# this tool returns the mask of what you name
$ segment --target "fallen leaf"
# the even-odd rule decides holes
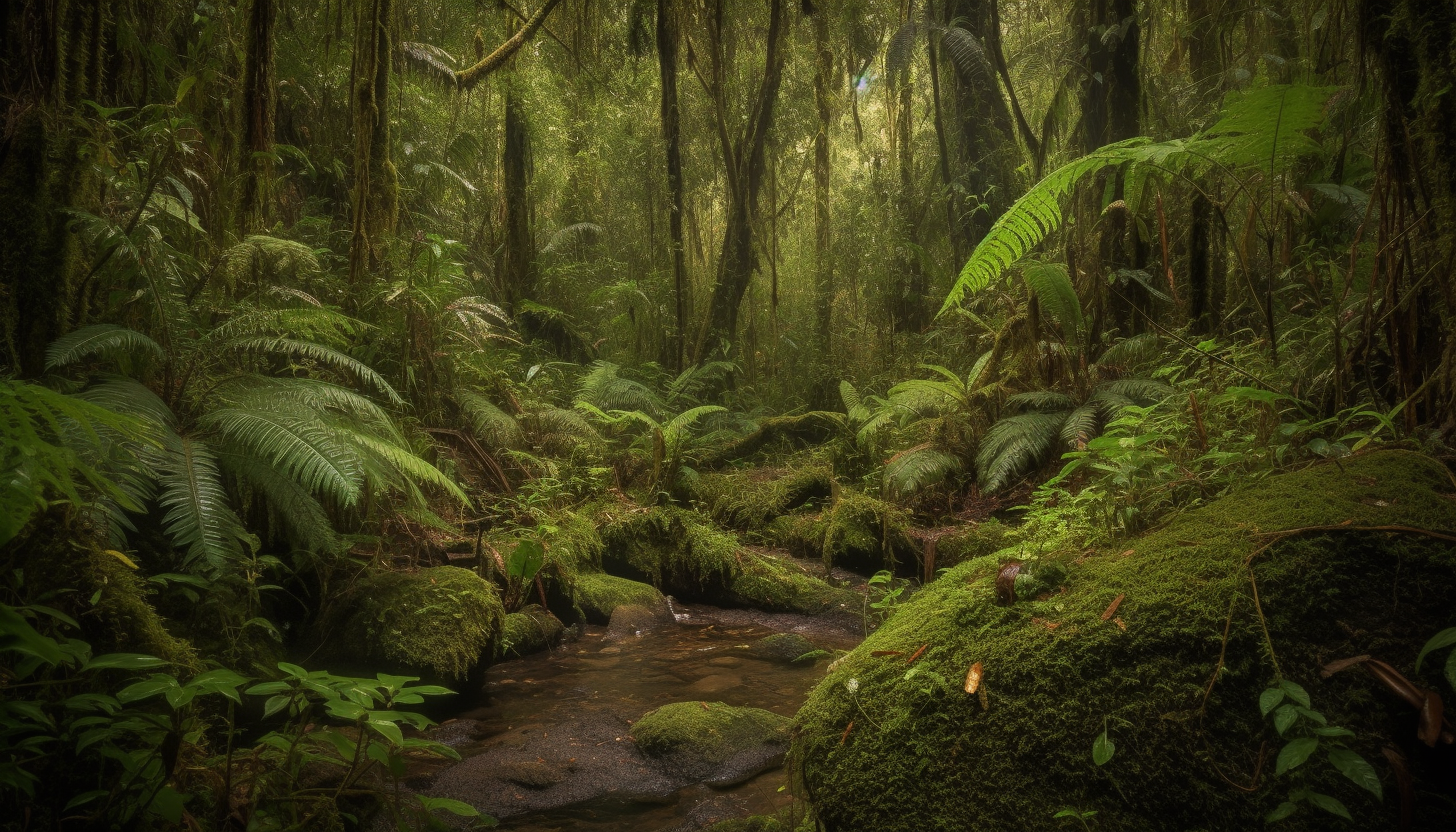
[[[1322,668],[1321,673],[1322,678],[1327,678],[1348,668],[1365,662],[1371,658],[1369,655],[1361,655],[1328,663]]]
[[[979,661],[973,663],[970,667],[966,679],[964,689],[967,694],[973,694],[977,692],[980,687],[982,678],[982,665]]]
[[[1101,615],[1101,621],[1108,621],[1115,613],[1125,597],[1125,593],[1120,593],[1110,604]]]
[[[1127,549],[1120,554],[1124,557],[1135,554],[1135,549]]]
[[[925,651],[929,646],[927,642],[921,646],[907,661],[907,665],[913,664]]]
[[[1405,701],[1412,707],[1419,710],[1425,706],[1425,698],[1421,690],[1400,673],[1387,663],[1374,659],[1369,659],[1362,664],[1373,676],[1390,690]]]
[[[1113,623],[1121,630],[1125,632],[1127,629],[1125,622],[1119,617],[1113,619]]]
[[[854,724],[854,720],[850,720],[848,724],[841,737],[840,745],[844,744],[852,729]]]
[[[1418,725],[1418,738],[1429,747],[1434,747],[1442,735],[1443,703],[1439,695],[1433,691],[1426,691]]]
[[[1415,797],[1414,793],[1413,780],[1411,776],[1404,757],[1395,747],[1387,745],[1381,751],[1389,763],[1395,776],[1401,799],[1401,830],[1408,829],[1411,822]]]

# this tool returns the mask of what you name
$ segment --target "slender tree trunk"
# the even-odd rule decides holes
[[[992,66],[1000,52],[1000,33],[997,25],[996,0],[947,0],[941,22],[968,31],[986,52],[982,60],[960,61],[949,60],[949,49],[938,50],[945,60],[937,70],[949,69],[958,126],[958,154],[955,172],[971,202],[958,208],[959,239],[968,248],[979,242],[993,223],[1015,199],[1015,168],[1020,162],[1016,145],[1014,121],[1006,99],[998,85]]]
[[[1188,280],[1189,316],[1194,331],[1205,334],[1213,331],[1222,316],[1224,277],[1226,270],[1226,238],[1208,191],[1215,186],[1208,177],[1198,177],[1190,201],[1189,276]],[[1189,33],[1187,51],[1189,70],[1195,92],[1207,108],[1217,107],[1224,87],[1224,39],[1227,34],[1228,19],[1226,0],[1186,0]]]
[[[897,212],[900,225],[900,244],[896,271],[898,276],[892,313],[896,332],[919,332],[927,324],[927,277],[917,252],[919,241],[919,222],[914,165],[913,92],[911,71],[907,68],[903,77],[891,80],[896,84],[893,124],[898,180]],[[902,6],[902,24],[910,13],[910,4],[907,0]]]
[[[680,133],[680,117],[677,86],[678,60],[678,33],[671,0],[658,0],[656,33],[661,91],[661,125],[666,151],[666,169],[669,194],[669,224],[675,317],[674,340],[674,363],[680,373],[686,364],[686,271],[683,226],[684,193]]]
[[[834,284],[834,270],[832,250],[830,202],[830,150],[829,135],[833,125],[833,110],[832,97],[837,79],[834,57],[829,40],[828,10],[820,7],[814,15],[814,38],[816,59],[815,96],[818,124],[814,149],[815,282],[814,286],[815,350],[820,366],[820,376],[814,394],[817,404],[824,407],[832,397],[829,391],[833,362],[832,331]]]
[[[271,157],[273,151],[276,108],[276,72],[274,32],[277,12],[276,0],[252,0],[247,19],[242,77],[241,113],[242,123],[240,133],[243,138],[241,165],[241,226],[245,232],[257,232],[267,227],[270,216],[270,188],[273,172]]]
[[[387,107],[392,52],[393,0],[360,0],[356,25],[356,37],[352,72],[355,142],[353,206],[353,227],[349,257],[350,285],[358,285],[365,272],[382,263],[389,237],[394,231],[398,214],[398,176],[390,157],[390,135]]]
[[[784,0],[771,0],[764,73],[740,139],[723,143],[729,183],[727,214],[717,278],[710,302],[708,319],[697,344],[696,355],[699,360],[734,343],[740,306],[754,271],[753,230],[764,173],[767,140],[772,124],[786,57],[784,46],[788,22]],[[710,35],[713,39],[715,85],[719,93],[719,106],[723,109],[721,80],[726,72],[722,64],[722,9],[720,4],[711,16]]]
[[[529,196],[530,167],[528,126],[519,91],[510,83],[504,95],[504,146],[502,156],[502,166],[505,227],[505,266],[503,282],[508,311],[515,312],[520,302],[535,297],[533,264],[534,258],[534,240],[530,225]]]

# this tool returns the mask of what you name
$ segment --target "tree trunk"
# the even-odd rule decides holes
[[[824,406],[830,397],[828,389],[833,365],[832,330],[834,279],[832,252],[830,201],[830,153],[829,134],[833,125],[833,108],[831,100],[837,79],[833,52],[830,46],[828,10],[820,7],[813,17],[816,59],[815,94],[818,128],[815,138],[814,161],[815,272],[814,295],[815,331],[814,347],[821,374],[813,394],[817,404]]]
[[[270,217],[270,188],[273,172],[271,157],[273,151],[276,108],[276,72],[274,32],[277,12],[276,0],[252,0],[248,13],[242,75],[241,135],[243,139],[241,159],[241,226],[244,232],[257,232],[267,228]]]
[[[680,133],[680,116],[677,86],[678,60],[678,33],[671,0],[658,0],[656,34],[661,90],[661,125],[666,151],[666,169],[669,194],[669,224],[675,315],[674,342],[674,364],[679,373],[684,369],[686,361],[686,271],[682,213],[684,198]]]
[[[696,356],[699,361],[709,355],[726,352],[735,339],[739,308],[754,271],[753,229],[764,172],[767,138],[771,128],[785,61],[784,41],[788,22],[784,0],[771,0],[764,73],[744,131],[736,142],[726,140],[723,147],[729,183],[727,216],[718,270],[706,324],[698,340]],[[725,74],[722,51],[723,9],[720,2],[710,16],[709,29],[713,40],[714,76],[721,81]],[[722,84],[715,82],[721,106]]]
[[[502,284],[505,291],[505,300],[508,311],[514,313],[522,300],[533,299],[535,292],[533,267],[534,255],[534,240],[530,226],[529,195],[530,164],[528,127],[519,92],[512,83],[506,87],[504,99],[504,145],[502,157],[503,190],[505,225],[505,260]]]
[[[389,155],[388,92],[392,53],[393,0],[362,0],[356,21],[356,37],[352,71],[353,97],[352,103],[355,138],[353,209],[353,226],[349,256],[350,284],[356,286],[366,271],[375,268],[383,261],[389,236],[393,233],[398,217],[398,175]]]
[[[1190,224],[1188,289],[1190,322],[1195,332],[1205,334],[1212,332],[1222,317],[1224,278],[1227,260],[1225,235],[1208,192],[1214,186],[1208,177],[1199,177],[1195,182],[1189,205]],[[1187,49],[1189,71],[1195,92],[1206,108],[1217,108],[1224,88],[1224,44],[1228,25],[1227,4],[1218,0],[1187,0],[1186,8],[1189,30]]]
[[[1001,48],[995,0],[947,0],[942,21],[946,25],[964,29],[979,43],[984,44],[985,57],[970,62],[950,60],[949,47],[939,51],[949,72],[959,128],[956,174],[972,204],[958,206],[959,237],[968,247],[974,247],[1015,198],[1015,168],[1019,163],[1012,114],[991,68]]]

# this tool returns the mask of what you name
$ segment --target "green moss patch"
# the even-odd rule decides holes
[[[649,584],[602,573],[586,573],[576,576],[573,600],[588,622],[596,624],[607,624],[613,611],[622,606],[640,606],[652,609],[660,607],[664,604],[663,594]]]
[[[694,497],[703,504],[715,521],[725,526],[750,531],[761,531],[774,519],[814,502],[826,502],[833,492],[832,472],[826,465],[806,465],[785,470],[757,468],[718,474],[706,474],[697,478]]]
[[[519,657],[549,649],[559,643],[564,630],[563,624],[546,610],[538,605],[528,605],[519,611],[504,616],[501,634],[497,647],[497,656],[502,657]]]
[[[347,609],[329,635],[341,655],[352,660],[384,663],[389,666],[429,672],[450,679],[463,679],[482,659],[493,655],[501,634],[504,612],[495,586],[465,568],[442,566],[411,572],[378,572],[360,581],[344,603]]]
[[[818,516],[782,516],[768,526],[768,538],[799,556],[822,558],[826,565],[840,566],[868,574],[884,569],[893,569],[917,562],[924,548],[908,534],[909,518],[907,513],[889,503],[861,493],[846,491]]]
[[[949,568],[964,562],[992,554],[1014,543],[1016,538],[1013,529],[995,518],[971,524],[941,534],[936,540],[936,569]]]
[[[1357,734],[1349,743],[1391,781],[1380,750],[1388,743],[1413,748],[1415,712],[1357,670],[1320,678],[1324,663],[1363,652],[1383,658],[1426,686],[1437,688],[1437,668],[1415,675],[1414,658],[1425,638],[1450,623],[1450,599],[1456,596],[1456,546],[1419,534],[1343,531],[1303,533],[1279,540],[1264,533],[1342,524],[1456,530],[1451,480],[1441,465],[1417,453],[1385,451],[1262,480],[1151,533],[1093,552],[1048,553],[1070,569],[1065,587],[1046,598],[997,607],[993,586],[999,564],[993,556],[969,560],[919,592],[825,678],[798,713],[795,750],[802,788],[827,830],[1051,829],[1053,814],[1064,805],[1097,810],[1097,827],[1122,830],[1242,830],[1263,828],[1263,817],[1285,798],[1292,780],[1273,777],[1273,758],[1283,743],[1259,713],[1258,696],[1276,676],[1268,642],[1284,676],[1306,687],[1316,709]],[[1304,770],[1311,788],[1343,799],[1363,827],[1398,827],[1400,800],[1376,802],[1320,761]],[[1092,764],[1091,743],[1106,727],[1117,749],[1114,758],[1102,768]],[[1439,828],[1440,802],[1417,800],[1415,828]],[[1305,812],[1283,823],[1284,830],[1329,829],[1329,819]],[[1418,789],[1436,790],[1423,755],[1409,751]],[[968,668],[981,663],[985,699],[962,691]]]
[[[665,591],[684,598],[695,598],[720,592],[730,584],[738,568],[739,545],[735,536],[701,521],[691,512],[668,507],[616,507],[603,512],[600,532],[605,545],[603,562],[609,572],[629,576],[652,584]]]
[[[746,758],[757,758],[757,768],[761,771],[771,758],[781,755],[788,742],[789,719],[762,709],[693,701],[668,704],[648,713],[632,726],[631,734],[638,747],[650,757],[666,762],[675,770],[694,778],[711,778],[726,769],[755,764]]]
[[[851,590],[835,586],[809,573],[801,566],[791,561],[749,552],[742,557],[742,566],[722,597],[724,602],[737,606],[746,606],[773,612],[788,612],[812,615],[843,610],[858,611],[863,597]]]

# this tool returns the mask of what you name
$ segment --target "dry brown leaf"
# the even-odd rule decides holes
[[[1102,614],[1101,621],[1108,621],[1116,612],[1121,603],[1125,597],[1125,593],[1120,593],[1110,604]]]
[[[982,679],[982,665],[978,660],[970,666],[966,679],[964,689],[967,694],[973,694],[977,692],[980,687]]]
[[[1387,745],[1382,750],[1394,773],[1401,799],[1401,822],[1400,829],[1404,830],[1410,828],[1415,798],[1413,781],[1404,757],[1399,750],[1392,746]]]
[[[1321,673],[1322,678],[1327,678],[1350,667],[1358,665],[1367,661],[1371,658],[1369,655],[1361,655],[1328,663],[1322,668]]]
[[[1015,589],[1015,580],[1021,571],[1022,565],[1017,562],[1011,562],[1002,566],[998,572],[995,582],[995,591],[998,605],[1005,606],[1010,606],[1015,604],[1017,600]]]
[[[1113,623],[1121,630],[1125,632],[1127,629],[1125,622],[1119,617],[1113,619]]]
[[[907,665],[913,664],[925,651],[930,646],[926,643],[916,650],[907,661]]]
[[[854,721],[851,719],[841,737],[840,745],[843,745],[847,739],[854,725]]]

